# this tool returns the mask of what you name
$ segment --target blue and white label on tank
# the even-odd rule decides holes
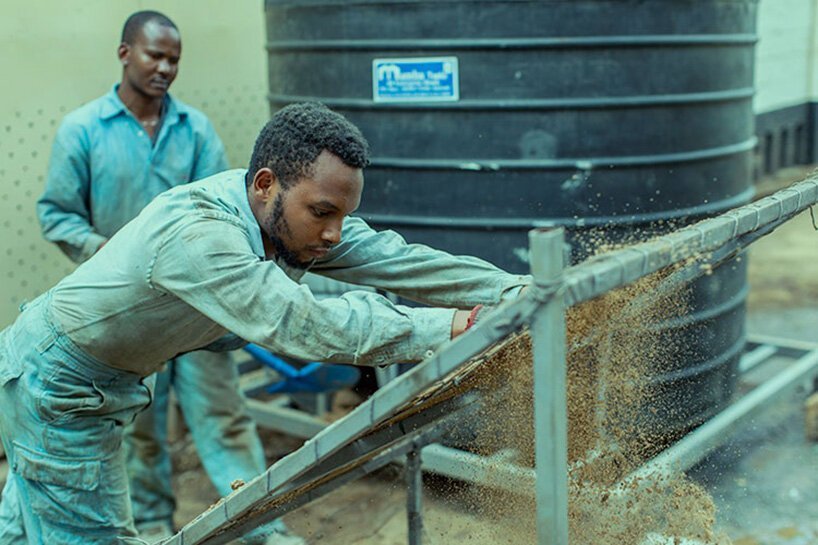
[[[438,102],[459,100],[459,86],[458,59],[454,57],[424,57],[420,58],[408,58],[374,59],[372,63],[373,79],[373,102]]]

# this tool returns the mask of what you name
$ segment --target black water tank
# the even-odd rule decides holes
[[[271,109],[301,100],[319,100],[348,117],[361,128],[373,147],[373,162],[368,169],[361,213],[373,226],[394,228],[409,240],[483,257],[511,271],[526,271],[527,230],[545,224],[567,226],[579,248],[587,231],[600,227],[616,239],[690,222],[751,200],[751,151],[755,145],[752,109],[756,0],[266,0]],[[690,315],[663,325],[668,330],[686,329],[684,356],[657,370],[656,387],[667,398],[657,417],[670,435],[703,421],[726,402],[734,389],[736,365],[744,342],[744,304],[747,290],[745,261],[729,263],[694,285]],[[406,73],[393,94],[378,84],[397,77],[390,70]],[[427,88],[412,82],[412,71],[431,82]]]

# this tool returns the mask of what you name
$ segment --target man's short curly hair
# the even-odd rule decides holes
[[[289,188],[301,178],[310,174],[310,169],[322,151],[327,150],[341,159],[348,167],[363,168],[369,164],[369,146],[361,131],[343,116],[316,102],[305,102],[288,105],[277,112],[261,131],[255,143],[246,180],[249,186],[258,170],[265,167],[270,168],[284,189]]]

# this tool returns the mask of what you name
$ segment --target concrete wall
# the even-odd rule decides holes
[[[816,20],[818,8],[818,0],[761,0],[759,4],[758,30],[759,40],[756,51],[756,95],[753,107],[757,114],[786,108],[818,99],[818,71],[816,67],[818,52],[816,32]]]
[[[4,76],[0,91],[0,328],[13,320],[20,303],[43,292],[74,267],[55,247],[43,241],[33,207],[43,187],[53,134],[65,113],[108,91],[121,75],[116,53],[123,22],[130,13],[143,9],[157,9],[175,20],[182,34],[183,51],[179,74],[170,92],[208,114],[226,145],[232,166],[243,166],[247,162],[256,134],[270,113],[265,99],[267,84],[263,0],[162,0],[148,1],[126,0],[0,0],[0,72]]]

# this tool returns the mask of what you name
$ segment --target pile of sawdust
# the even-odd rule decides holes
[[[731,542],[726,536],[714,534],[715,506],[706,492],[683,475],[655,474],[632,479],[631,472],[661,448],[667,439],[663,429],[648,429],[658,419],[644,417],[646,413],[654,413],[666,400],[657,398],[648,381],[660,364],[680,356],[683,340],[678,331],[662,330],[656,324],[685,314],[688,310],[686,290],[658,289],[667,271],[568,310],[567,319],[569,502],[570,542],[585,545],[635,545],[687,543],[723,545]],[[526,333],[507,345],[486,363],[478,384],[488,399],[471,447],[486,457],[509,447],[518,451],[515,463],[534,467],[533,381],[530,339]],[[535,543],[534,502],[532,494],[510,494],[482,488],[472,489],[466,502],[478,515],[515,522],[510,529],[505,525],[503,543]]]

